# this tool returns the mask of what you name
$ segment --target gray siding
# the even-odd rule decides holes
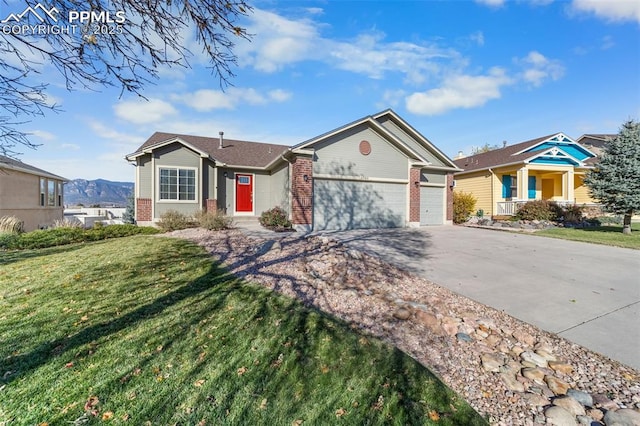
[[[420,225],[440,225],[444,224],[444,194],[445,188],[435,187],[421,187],[420,192]]]
[[[185,167],[199,167],[200,163],[200,155],[186,148],[182,144],[175,143],[156,149],[153,153],[155,160],[156,166],[160,166],[164,165],[168,166]]]
[[[270,182],[271,189],[270,200],[270,208],[277,206],[282,208],[289,213],[290,208],[289,203],[289,170],[288,166],[285,162],[279,168],[272,171]]]
[[[262,212],[274,207],[271,203],[271,176],[266,172],[255,172],[254,183],[254,212],[258,217]]]
[[[450,166],[448,164],[444,164],[435,154],[428,150],[421,144],[398,126],[390,118],[384,118],[379,120],[380,124],[401,140],[414,151],[421,155],[434,165]]]
[[[314,173],[348,176],[361,176],[381,178],[408,179],[408,166],[406,155],[365,125],[361,125],[316,144],[316,155],[314,159]],[[360,153],[359,145],[362,140],[368,141],[371,145],[371,153],[365,156]]]
[[[446,184],[446,180],[447,176],[446,173],[442,172],[426,171],[421,171],[421,182],[425,182],[433,184]]]
[[[155,218],[159,218],[164,213],[169,210],[174,210],[187,215],[192,215],[201,208],[200,203],[202,199],[197,197],[203,194],[203,188],[202,175],[200,169],[200,156],[196,153],[178,143],[174,143],[157,149],[153,152],[156,170],[154,175],[153,184],[156,185],[156,193],[153,200],[154,206],[154,214]],[[183,167],[196,168],[196,200],[192,202],[180,201],[182,202],[162,201],[158,201],[159,193],[159,173],[156,169],[163,166],[172,167]]]
[[[152,168],[151,155],[147,154],[139,157],[138,162],[137,173],[138,171],[139,197],[142,198],[152,198]]]
[[[407,184],[378,183],[314,179],[314,230],[403,227],[406,225],[406,204]]]
[[[188,216],[193,216],[200,208],[198,203],[176,203],[166,202],[155,202],[155,218],[158,219],[160,218],[162,214],[169,210],[174,210],[184,214]]]

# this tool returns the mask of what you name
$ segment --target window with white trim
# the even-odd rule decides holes
[[[160,200],[196,201],[196,170],[192,169],[172,168],[166,168],[164,167],[159,169],[160,181]]]
[[[55,206],[55,181],[51,180],[48,180],[47,183],[48,192],[47,193],[47,205],[52,207]]]
[[[46,203],[46,190],[47,192],[46,179],[44,178],[40,178],[40,198],[39,202],[40,206],[44,207]]]
[[[510,188],[511,198],[517,198],[517,177],[516,175],[512,175],[511,178],[511,183]]]

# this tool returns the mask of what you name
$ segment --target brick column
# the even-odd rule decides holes
[[[421,172],[419,168],[410,168],[409,187],[409,225],[419,225],[420,221],[420,184]]]
[[[205,207],[207,212],[216,212],[217,210],[217,199],[206,199],[206,205]]]
[[[448,224],[453,224],[453,184],[454,178],[453,173],[447,173],[447,185],[445,189],[446,193],[446,219]]]
[[[136,198],[136,221],[141,221],[143,222],[152,221],[152,200],[147,198]]]
[[[292,180],[291,184],[292,198],[292,221],[294,225],[301,225],[309,227],[309,231],[312,224],[313,200],[312,201],[313,192],[313,167],[312,158],[308,157],[297,157],[292,162]],[[305,175],[308,178],[305,180]]]

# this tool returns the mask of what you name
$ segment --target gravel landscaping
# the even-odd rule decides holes
[[[361,332],[378,337],[396,346],[430,369],[494,425],[531,425],[544,424],[567,425],[640,425],[640,372],[498,311],[471,300],[388,264],[379,259],[349,248],[327,237],[308,237],[292,234],[276,238],[249,237],[238,230],[212,232],[199,229],[189,229],[164,235],[189,239],[205,247],[214,259],[221,262],[236,275],[297,299],[343,320]]]

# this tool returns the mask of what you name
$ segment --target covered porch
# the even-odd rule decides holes
[[[521,206],[529,201],[540,200],[553,201],[562,206],[587,203],[591,201],[582,181],[584,176],[584,171],[577,171],[573,168],[536,165],[528,165],[516,170],[503,172],[498,176],[501,189],[501,196],[496,201],[494,216],[512,216],[516,214]]]

